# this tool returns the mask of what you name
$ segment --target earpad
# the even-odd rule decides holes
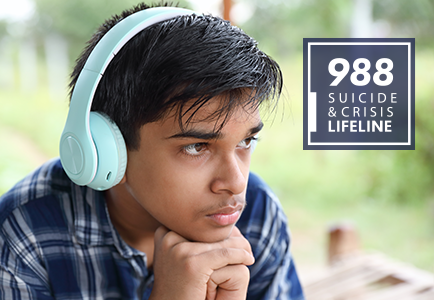
[[[88,185],[90,187],[97,190],[105,190],[114,186],[120,182],[125,173],[127,162],[127,154],[125,142],[121,133],[117,125],[107,116],[97,112],[90,112],[90,126],[91,134],[97,150],[97,169],[95,177]]]

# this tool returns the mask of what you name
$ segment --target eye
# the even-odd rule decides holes
[[[201,154],[206,148],[206,143],[197,143],[189,145],[183,147],[183,150],[187,153],[185,154],[196,156]]]
[[[258,140],[258,137],[256,136],[252,137],[250,137],[243,140],[237,145],[245,149],[253,148],[255,147]]]

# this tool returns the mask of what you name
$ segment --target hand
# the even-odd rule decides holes
[[[249,277],[247,266],[253,264],[254,260],[250,245],[235,226],[229,238],[220,242],[210,243],[190,242],[178,234],[162,226],[157,229],[155,234],[154,269],[154,286],[150,299],[161,300],[165,299],[194,300],[215,300],[226,299],[234,300],[245,299]]]
[[[217,270],[213,272],[209,281],[207,291],[206,300],[245,300],[246,298],[247,291],[250,275],[248,268],[244,265],[240,264],[238,265],[230,265]]]

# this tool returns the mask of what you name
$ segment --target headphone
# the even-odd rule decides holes
[[[119,183],[125,174],[127,162],[127,153],[124,139],[117,125],[107,116],[97,112],[90,112],[94,94],[107,66],[113,58],[127,42],[142,30],[156,23],[174,18],[178,16],[195,14],[195,12],[186,9],[170,7],[156,7],[137,12],[120,21],[105,34],[97,44],[91,53],[77,79],[71,98],[69,111],[64,129],[61,136],[59,149],[61,162],[66,173],[71,180],[78,185],[85,185],[100,191],[109,189]]]

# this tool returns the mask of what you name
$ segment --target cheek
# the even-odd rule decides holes
[[[241,149],[239,149],[237,153],[238,158],[239,162],[239,167],[242,172],[246,174],[248,174],[250,169],[251,155],[251,150],[245,151],[247,150]]]
[[[152,214],[162,217],[173,212],[182,210],[184,214],[189,214],[195,207],[199,208],[201,204],[198,200],[203,199],[209,185],[207,184],[206,167],[199,168],[190,164],[183,164],[167,155],[160,153],[160,155],[148,156],[144,159],[139,160],[132,157],[133,164],[129,165],[127,176],[131,192],[137,201],[147,210]]]

